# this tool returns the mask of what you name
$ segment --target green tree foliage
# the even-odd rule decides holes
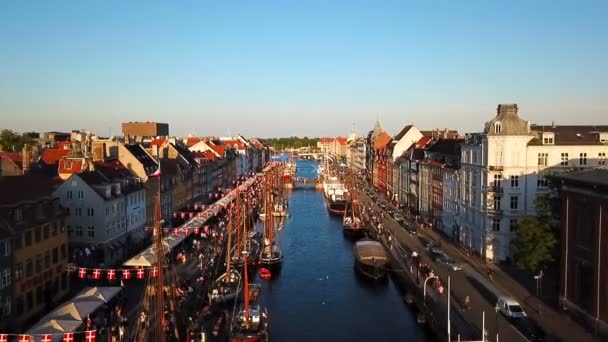
[[[298,148],[311,146],[312,149],[316,148],[318,138],[311,138],[305,137],[301,138],[296,136],[291,137],[277,138],[270,138],[264,139],[267,143],[271,145],[276,149]]]
[[[0,132],[0,145],[3,151],[12,152],[20,152],[25,144],[29,144],[31,145],[34,141],[31,134],[21,135],[11,130],[7,129],[2,129]]]
[[[515,265],[520,269],[532,272],[536,272],[545,264],[555,260],[556,249],[558,238],[559,214],[559,210],[556,210],[559,203],[559,198],[554,190],[536,197],[534,204],[537,215],[525,217],[519,220],[515,229],[516,234],[511,243],[514,254]]]

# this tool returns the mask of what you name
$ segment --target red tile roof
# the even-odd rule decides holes
[[[387,133],[383,131],[375,140],[374,143],[374,149],[378,150],[386,148],[387,145],[392,141],[392,137]]]
[[[22,157],[21,153],[17,152],[0,152],[0,157],[3,158],[9,159],[14,162],[17,166],[22,167]]]
[[[327,137],[323,137],[319,139],[319,142],[324,143],[332,143],[334,140],[334,138]]]
[[[190,147],[204,140],[202,138],[198,138],[190,137],[191,138],[187,138],[186,143],[187,146]]]
[[[151,141],[150,144],[152,146],[156,146],[160,148],[166,141],[165,139],[159,138]]]
[[[83,172],[86,165],[83,158],[61,158],[59,162],[58,173],[62,174],[66,174],[81,173]]]
[[[415,143],[415,147],[417,148],[421,148],[425,147],[428,143],[432,141],[433,138],[428,136],[423,136],[419,141]]]
[[[211,146],[210,146],[216,153],[220,155],[220,157],[224,157],[225,155],[225,146],[223,145],[213,145]]]
[[[71,147],[72,142],[70,141],[62,141],[55,143],[55,148],[58,149],[70,149]]]
[[[224,145],[234,148],[238,150],[242,150],[245,149],[245,145],[241,141],[233,140],[225,140],[227,141],[223,141]]]
[[[347,139],[343,137],[337,137],[335,140],[341,145],[346,145],[347,141]]]
[[[42,154],[41,158],[43,162],[47,165],[56,165],[59,161],[60,159],[69,155],[71,151],[67,149],[60,149],[54,148],[56,149],[46,149]]]
[[[202,158],[211,160],[215,160],[216,156],[212,151],[206,151],[202,152],[198,151],[200,152],[194,152],[195,157],[198,158]]]

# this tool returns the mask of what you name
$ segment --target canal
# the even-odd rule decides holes
[[[282,271],[271,279],[262,282],[262,302],[268,309],[270,316],[271,341],[428,341],[426,335],[416,323],[415,317],[403,301],[399,290],[392,280],[372,283],[355,273],[352,247],[354,243],[343,235],[341,219],[328,214],[322,193],[311,186],[299,186],[288,194],[290,217],[286,220],[280,235],[280,242],[284,257]],[[298,177],[316,177],[316,162],[298,160]]]

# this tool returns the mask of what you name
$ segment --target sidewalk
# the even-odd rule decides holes
[[[522,305],[527,306],[527,313],[529,317],[537,322],[545,331],[547,335],[551,335],[562,341],[599,341],[599,338],[594,337],[586,330],[581,326],[572,320],[566,315],[559,312],[554,308],[545,304],[538,298],[494,264],[487,264],[477,257],[469,255],[459,247],[454,245],[452,241],[435,231],[424,229],[419,231],[423,234],[436,241],[441,241],[443,250],[452,256],[457,255],[464,261],[478,272],[485,278],[485,275],[490,268],[494,272],[492,284],[501,292],[515,297]]]

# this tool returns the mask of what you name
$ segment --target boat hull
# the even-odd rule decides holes
[[[347,202],[345,201],[333,201],[329,200],[327,205],[330,213],[335,214],[343,215],[346,211],[347,207]]]
[[[361,237],[363,236],[365,232],[364,228],[360,227],[359,228],[355,228],[351,226],[344,226],[343,231],[344,235],[350,237],[356,238]]]
[[[387,276],[388,263],[374,263],[374,264],[363,262],[356,260],[356,268],[359,273],[365,276],[370,279],[375,280],[381,279]]]

